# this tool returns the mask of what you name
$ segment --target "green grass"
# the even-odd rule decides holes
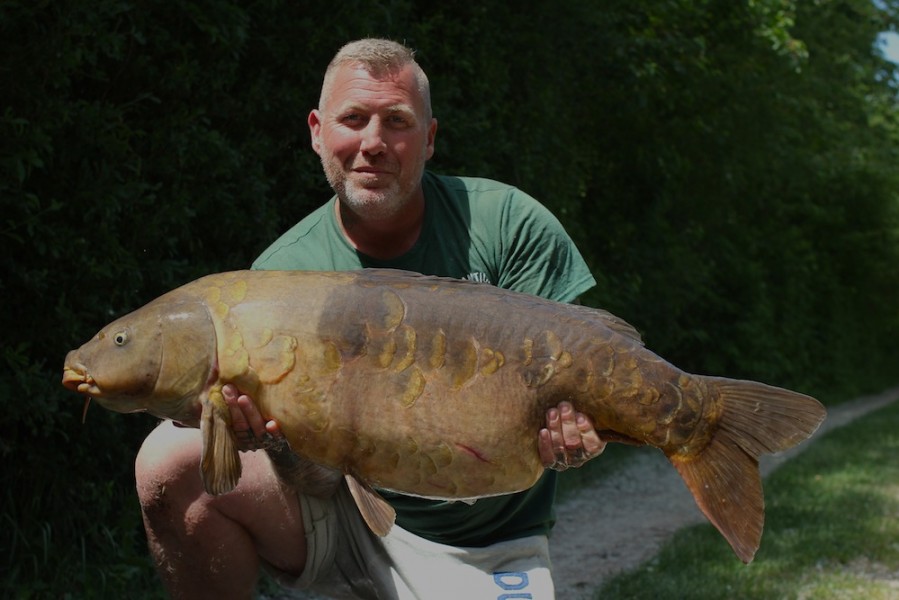
[[[760,550],[749,566],[741,564],[711,524],[684,529],[652,560],[633,571],[618,575],[596,591],[595,597],[604,600],[629,599],[788,599],[829,600],[844,599],[885,600],[899,597],[899,404],[894,404],[842,428],[830,432],[794,460],[787,463],[766,480],[766,525]]]
[[[26,516],[20,519],[15,513],[3,514],[0,524],[3,528],[3,566],[0,578],[0,597],[20,600],[37,599],[88,599],[121,598],[155,600],[164,596],[148,555],[140,526],[140,516],[135,502],[124,507],[118,518],[107,523],[98,522],[94,526],[79,532],[57,529],[51,520],[42,498],[35,498],[34,506],[22,511]]]

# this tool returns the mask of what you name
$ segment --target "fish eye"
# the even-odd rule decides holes
[[[121,346],[125,345],[128,341],[128,334],[126,330],[118,332],[113,335],[113,341],[117,346]]]

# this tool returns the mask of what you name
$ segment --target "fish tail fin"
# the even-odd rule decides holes
[[[206,492],[212,495],[224,494],[235,488],[241,476],[242,466],[238,449],[230,429],[230,419],[226,414],[225,404],[220,391],[213,391],[202,401],[201,426],[202,441],[201,476]]]
[[[824,419],[827,412],[818,401],[805,395],[755,382],[705,377],[704,382],[721,396],[722,413],[718,425],[708,446],[696,456],[669,454],[669,459],[681,475],[702,511],[728,541],[736,554],[745,563],[751,562],[760,544],[764,519],[764,502],[758,460],[761,454],[783,451],[800,443],[812,435]]]

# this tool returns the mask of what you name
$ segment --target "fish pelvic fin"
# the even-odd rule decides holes
[[[396,515],[394,508],[379,494],[368,485],[360,481],[348,473],[345,478],[350,492],[364,520],[373,533],[381,537],[386,536],[394,524]]]
[[[701,510],[727,540],[738,557],[745,563],[751,562],[760,544],[764,520],[764,500],[758,463],[760,454],[783,451],[800,443],[812,435],[824,420],[827,412],[818,401],[805,395],[755,382],[713,378],[704,378],[710,390],[718,389],[723,407],[718,426],[708,446],[697,455],[669,454],[669,459],[681,475]]]
[[[225,404],[220,391],[213,391],[202,401],[201,426],[202,441],[201,476],[206,492],[212,495],[224,494],[235,488],[241,475],[242,467],[238,449],[230,428],[230,418],[226,413]]]

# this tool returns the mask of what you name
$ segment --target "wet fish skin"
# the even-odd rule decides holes
[[[544,471],[537,450],[537,436],[547,409],[566,399],[591,417],[605,439],[658,446],[681,474],[702,510],[726,537],[742,561],[751,560],[760,542],[764,507],[757,461],[759,454],[787,449],[810,436],[825,417],[823,406],[807,396],[757,383],[699,376],[683,372],[643,347],[637,332],[629,324],[601,310],[550,301],[481,284],[388,271],[328,272],[241,271],[208,276],[171,292],[104,328],[95,338],[66,357],[63,383],[117,412],[145,411],[203,429],[204,446],[201,469],[207,491],[220,494],[233,488],[240,475],[240,462],[220,388],[229,382],[253,397],[265,419],[277,419],[294,452],[316,463],[343,471],[372,529],[382,534],[390,527],[390,511],[371,488],[375,487],[433,498],[469,499],[518,491],[532,486]]]

